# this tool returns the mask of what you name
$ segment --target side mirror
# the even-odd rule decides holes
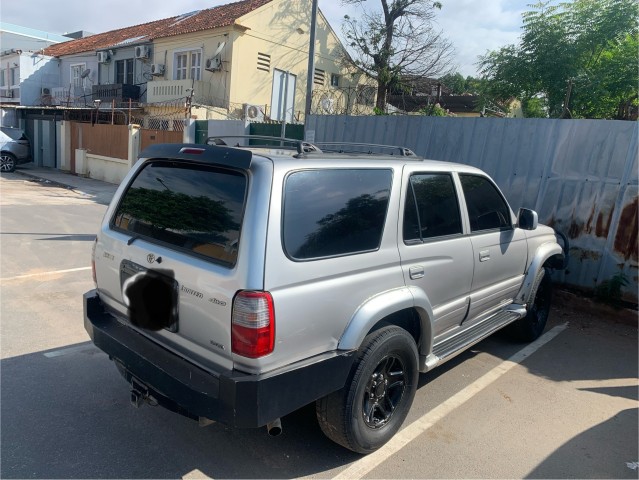
[[[533,210],[524,208],[520,208],[518,215],[518,224],[519,228],[526,230],[535,230],[538,225],[538,214]]]

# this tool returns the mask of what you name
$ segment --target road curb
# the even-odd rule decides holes
[[[23,170],[17,170],[17,169],[13,172],[18,174],[29,178],[40,183],[45,183],[49,185],[61,188],[72,190],[77,190],[77,187],[67,184],[53,180],[42,177],[36,174],[31,173]]]

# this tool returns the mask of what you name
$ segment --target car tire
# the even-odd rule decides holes
[[[15,172],[16,158],[12,154],[4,152],[0,154],[0,172],[5,173]]]
[[[536,340],[544,331],[550,311],[552,296],[552,286],[550,269],[546,268],[541,268],[535,280],[528,304],[528,311],[526,316],[512,324],[509,329],[509,333],[514,340],[522,342],[530,342]]]
[[[414,338],[405,330],[396,326],[387,326],[371,333],[365,338],[358,352],[345,386],[340,390],[320,399],[316,403],[316,413],[321,430],[330,439],[346,448],[358,453],[367,454],[376,450],[390,440],[399,429],[406,417],[414,398],[418,380],[418,353]]]

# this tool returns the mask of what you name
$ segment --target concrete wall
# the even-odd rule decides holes
[[[638,138],[639,123],[635,122],[596,120],[507,119],[485,118],[449,118],[404,116],[352,117],[342,116],[310,116],[306,125],[306,137],[314,135],[315,142],[328,141],[358,142],[406,146],[425,158],[469,164],[483,169],[495,179],[515,211],[520,207],[534,208],[539,214],[539,220],[570,236],[571,258],[567,271],[556,275],[558,280],[577,287],[594,288],[618,272],[623,272],[631,282],[624,290],[627,300],[637,302],[638,276]]]
[[[121,182],[130,169],[128,160],[124,160],[101,156],[89,153],[85,153],[85,161],[83,174],[91,178],[117,184]],[[76,160],[78,157],[76,154]]]

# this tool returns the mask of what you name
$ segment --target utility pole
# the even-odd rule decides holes
[[[305,119],[310,114],[311,110],[312,94],[313,88],[314,68],[315,46],[316,29],[318,5],[318,0],[312,0],[312,6],[309,47],[308,71],[307,76],[306,102],[305,109]]]

